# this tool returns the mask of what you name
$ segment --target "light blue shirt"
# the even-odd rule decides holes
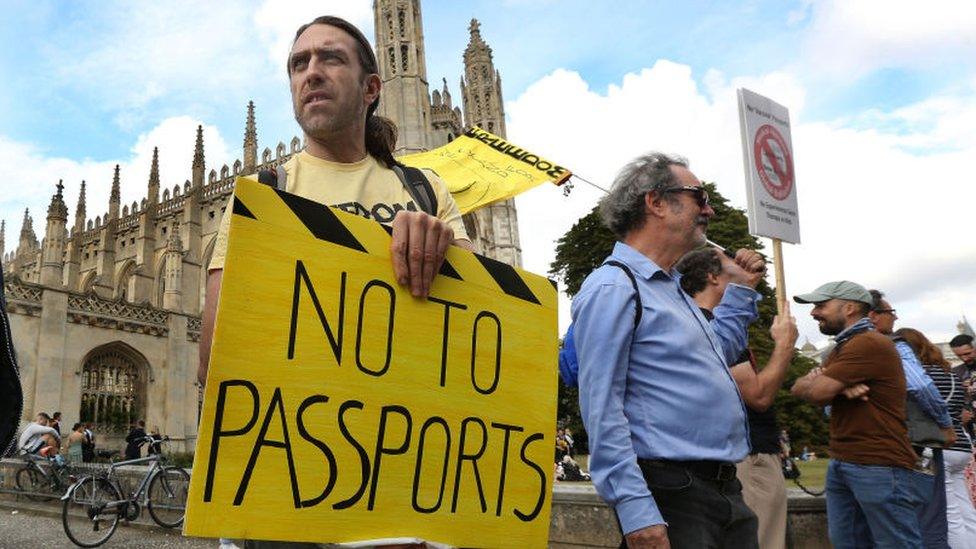
[[[914,399],[921,409],[935,421],[942,428],[950,427],[952,423],[946,405],[932,379],[927,375],[911,347],[905,340],[895,340],[896,348],[901,358],[906,380],[907,391],[910,397]]]
[[[750,451],[746,411],[727,365],[736,360],[747,344],[747,326],[758,317],[756,305],[761,295],[749,288],[731,283],[714,311],[715,319],[707,322],[695,301],[680,288],[678,272],[668,273],[634,249],[618,241],[610,257],[627,265],[635,275],[643,307],[642,319],[635,332],[634,290],[630,280],[620,268],[605,266],[590,273],[572,304],[576,349],[579,360],[579,393],[582,416],[590,438],[590,472],[598,492],[617,511],[624,533],[664,523],[636,459],[741,461]]]

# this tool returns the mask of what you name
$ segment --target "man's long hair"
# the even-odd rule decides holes
[[[391,120],[374,114],[380,100],[379,96],[367,107],[365,130],[365,147],[368,153],[388,167],[392,167],[398,163],[392,158],[397,138],[397,128]],[[373,74],[378,74],[378,63],[374,52],[367,39],[355,25],[339,17],[327,15],[317,17],[310,22],[299,27],[294,37],[292,46],[306,29],[311,26],[319,24],[332,26],[341,29],[352,37],[357,45],[357,55],[364,77]],[[290,58],[286,63],[286,70],[290,79]]]

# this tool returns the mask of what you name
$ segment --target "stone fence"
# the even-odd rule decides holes
[[[556,549],[596,548],[617,548],[621,539],[616,520],[612,512],[589,484],[558,484],[554,486],[549,542],[549,548]],[[795,549],[825,549],[830,547],[827,537],[826,520],[826,508],[824,499],[791,493],[788,502],[788,547]],[[0,462],[0,497],[9,503],[27,499],[25,494],[19,493],[16,483],[16,472],[25,465],[22,459],[5,459]],[[137,487],[145,471],[145,466],[128,466],[117,469],[117,477],[128,491]],[[108,464],[82,464],[78,470],[81,474],[99,471],[107,471]],[[51,501],[56,501],[58,495],[47,494]],[[36,494],[32,499],[38,499]]]

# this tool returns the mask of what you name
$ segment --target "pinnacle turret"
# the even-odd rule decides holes
[[[109,219],[117,219],[119,216],[119,212],[121,199],[120,192],[120,168],[118,164],[116,164],[114,172],[109,204]]]
[[[152,204],[159,203],[159,193],[160,183],[159,170],[158,147],[154,147],[153,155],[150,172],[148,186],[148,201]]]
[[[47,217],[49,220],[54,219],[65,221],[67,221],[68,209],[63,199],[63,180],[59,180],[59,182],[56,186],[57,191],[52,197],[52,199],[48,209],[48,215]]]
[[[244,142],[243,153],[244,151],[243,166],[244,173],[254,173],[257,163],[257,150],[258,144],[255,117],[255,107],[253,101],[249,101],[247,109],[247,116],[245,128]]]
[[[203,130],[202,125],[198,125],[196,135],[196,139],[192,164],[192,188],[202,187],[204,181],[205,163],[203,136]]]
[[[86,182],[82,180],[80,189],[78,202],[76,207],[75,220],[75,229],[78,233],[83,229],[86,217]]]

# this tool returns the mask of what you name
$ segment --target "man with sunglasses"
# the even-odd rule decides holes
[[[870,292],[873,304],[867,316],[878,332],[893,339],[900,358],[905,375],[909,406],[913,406],[938,425],[951,446],[955,441],[955,435],[946,405],[932,379],[924,371],[920,362],[907,342],[893,335],[894,323],[897,318],[896,311],[884,297],[884,293],[873,288]],[[915,477],[920,483],[919,490],[925,501],[917,509],[920,530],[925,547],[948,547],[948,537],[943,448],[932,448],[927,450],[913,441],[913,448],[921,459],[924,454],[932,475],[919,476]]]
[[[638,158],[621,170],[609,194],[599,204],[605,224],[619,237],[611,256],[587,278],[573,302],[574,338],[579,361],[579,390],[582,415],[589,435],[591,476],[599,493],[615,509],[624,537],[621,547],[729,547],[742,548],[757,547],[757,516],[744,504],[734,465],[749,453],[746,412],[728,367],[746,347],[746,326],[757,318],[758,293],[753,289],[765,272],[765,260],[756,252],[740,249],[735,255],[736,269],[711,321],[705,318],[694,300],[680,288],[681,276],[673,267],[684,254],[704,244],[708,221],[715,215],[701,182],[681,159],[653,153]]]

